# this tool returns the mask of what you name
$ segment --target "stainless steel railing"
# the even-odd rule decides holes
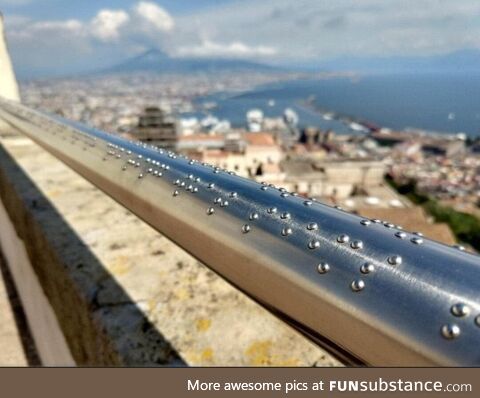
[[[0,118],[4,119],[233,284],[304,333],[348,362],[381,365],[480,365],[480,258],[456,248],[446,246],[382,221],[365,219],[277,188],[239,177],[231,173],[161,149],[134,142],[57,117],[35,111],[15,102],[0,99]],[[98,221],[108,223],[108,219]]]

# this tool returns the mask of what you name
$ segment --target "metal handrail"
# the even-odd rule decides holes
[[[375,365],[480,365],[480,258],[461,249],[440,244],[386,222],[366,219],[266,184],[261,184],[226,171],[146,144],[131,141],[55,116],[35,111],[15,102],[0,99],[0,116],[116,200],[254,299],[323,346],[331,350],[348,362]]]

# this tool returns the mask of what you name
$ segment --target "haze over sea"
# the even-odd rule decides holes
[[[416,128],[434,131],[455,133],[462,132],[472,137],[480,136],[480,75],[386,75],[363,77],[357,79],[339,78],[320,80],[297,80],[266,85],[244,93],[217,94],[206,98],[217,102],[218,106],[212,112],[215,116],[228,119],[235,125],[245,125],[245,111],[254,108],[261,108],[267,116],[279,116],[286,107],[292,107],[299,113],[301,126],[316,125],[324,129],[331,128],[340,133],[350,132],[345,125],[337,121],[326,121],[320,115],[300,105],[301,102],[313,97],[313,105],[319,108],[395,129]],[[269,106],[268,102],[273,99],[275,106]]]

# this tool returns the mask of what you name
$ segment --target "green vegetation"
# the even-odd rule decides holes
[[[427,213],[433,217],[436,222],[442,222],[449,225],[457,240],[470,245],[477,250],[480,250],[480,220],[475,216],[465,213],[457,211],[450,207],[442,205],[436,200],[424,194],[418,192],[416,185],[414,181],[410,181],[404,184],[398,184],[390,178],[386,178],[388,183],[401,194],[406,196],[414,203],[423,207]]]

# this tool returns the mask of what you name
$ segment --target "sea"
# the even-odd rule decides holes
[[[205,112],[221,119],[227,119],[236,127],[246,126],[246,112],[251,109],[261,109],[268,118],[281,116],[286,108],[291,108],[299,115],[299,127],[312,126],[333,130],[340,134],[353,132],[347,120],[359,121],[398,130],[411,129],[419,129],[444,133],[464,133],[471,137],[480,136],[480,74],[473,76],[451,75],[396,75],[370,76],[350,78],[306,79],[274,83],[260,86],[246,92],[229,92],[218,93],[198,99],[197,105],[216,104],[213,108]],[[322,114],[332,112],[336,115],[333,120],[326,120]]]

